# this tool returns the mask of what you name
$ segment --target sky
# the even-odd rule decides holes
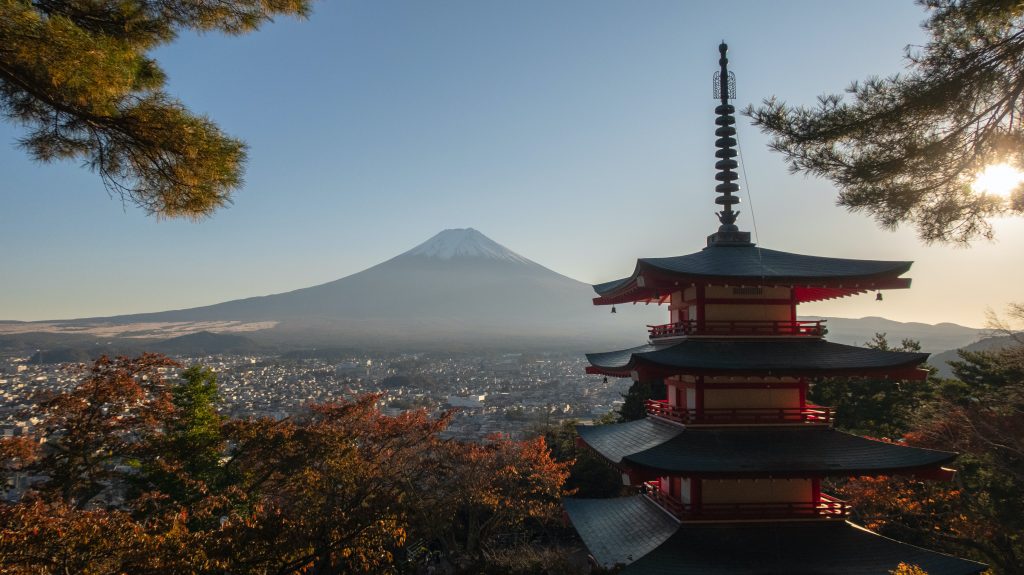
[[[583,282],[598,283],[628,275],[636,259],[696,252],[715,229],[713,78],[721,39],[728,41],[740,108],[774,95],[792,104],[812,104],[819,94],[840,92],[854,80],[901,72],[905,45],[923,43],[923,10],[909,0],[699,2],[582,0],[494,2],[319,1],[307,21],[283,18],[245,37],[187,34],[153,53],[168,74],[168,91],[250,145],[246,181],[231,206],[202,221],[157,220],[107,194],[99,178],[77,163],[35,164],[15,144],[23,129],[0,122],[0,319],[31,320],[89,317],[185,308],[311,286],[355,273],[411,248],[446,228],[473,227],[529,259]],[[783,157],[767,148],[768,139],[741,117],[738,127],[744,179],[740,223],[763,247],[824,256],[914,261],[912,289],[888,291],[881,303],[869,295],[801,306],[801,313],[845,317],[882,316],[897,320],[984,326],[986,310],[1023,300],[1024,266],[1017,264],[1024,235],[1021,218],[996,221],[996,242],[977,241],[969,248],[921,244],[911,227],[887,232],[866,216],[835,206],[836,191],[828,181],[788,173]]]

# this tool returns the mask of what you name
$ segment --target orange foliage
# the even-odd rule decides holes
[[[115,464],[143,456],[147,445],[145,439],[157,433],[162,421],[172,410],[170,395],[163,377],[164,368],[177,367],[177,363],[161,355],[145,354],[136,358],[121,357],[114,359],[103,356],[90,367],[84,380],[72,390],[41,402],[36,408],[45,418],[41,427],[47,440],[46,448],[36,467],[51,479],[42,487],[46,493],[78,507],[85,507],[116,477]]]
[[[928,573],[916,565],[912,565],[900,562],[896,569],[889,571],[890,575],[928,575]]]
[[[448,475],[444,477],[447,485],[436,486],[441,498],[440,504],[432,511],[445,527],[442,535],[451,547],[461,549],[472,554],[479,551],[480,544],[496,533],[517,531],[529,524],[540,525],[556,521],[559,516],[562,487],[568,477],[570,464],[554,461],[542,436],[528,441],[514,441],[496,434],[483,443],[451,443],[447,445]]]
[[[46,441],[40,448],[35,437],[0,443],[1,471],[32,470],[44,479],[20,503],[0,506],[0,562],[4,572],[19,575],[51,573],[232,573],[260,575],[299,573],[364,573],[392,571],[412,532],[420,540],[443,541],[449,549],[479,554],[480,544],[496,534],[537,528],[557,519],[562,486],[568,474],[567,464],[553,462],[543,439],[521,442],[495,436],[482,444],[445,441],[439,438],[450,417],[432,417],[422,410],[386,417],[377,409],[378,395],[309,407],[303,414],[279,421],[268,419],[226,420],[219,425],[225,448],[217,472],[205,479],[191,477],[174,454],[165,452],[167,424],[177,416],[161,368],[177,365],[162,356],[146,355],[137,358],[99,359],[79,387],[41,403]],[[186,499],[161,491],[161,485],[186,486]],[[150,473],[176,478],[173,482],[150,481]],[[113,499],[96,496],[114,492]]]

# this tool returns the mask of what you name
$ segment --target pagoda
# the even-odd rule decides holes
[[[715,80],[716,114],[716,185],[719,226],[699,252],[675,257],[639,259],[629,277],[595,286],[597,306],[635,302],[668,304],[670,323],[649,327],[649,343],[634,348],[588,355],[588,373],[665,385],[665,397],[647,401],[647,418],[623,423],[577,427],[580,441],[622,472],[623,483],[638,489],[635,495],[610,499],[565,499],[564,509],[598,565],[624,564],[624,574],[887,574],[901,562],[921,567],[931,575],[965,575],[983,572],[984,565],[898,542],[847,522],[851,506],[821,491],[825,478],[897,475],[949,480],[955,454],[865,438],[833,429],[833,410],[807,402],[807,389],[815,377],[924,379],[926,354],[862,348],[827,342],[824,321],[797,320],[797,304],[911,286],[906,274],[913,262],[842,259],[797,254],[760,248],[736,225],[738,196],[734,108],[735,78],[727,69],[727,47],[723,42]]]

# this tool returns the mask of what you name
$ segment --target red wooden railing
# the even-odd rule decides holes
[[[818,502],[761,502],[739,503],[702,503],[697,505],[684,503],[661,490],[659,480],[644,483],[644,493],[647,497],[680,520],[719,519],[756,519],[809,518],[843,519],[849,516],[852,506],[844,501],[821,493]]]
[[[832,425],[832,408],[810,404],[803,407],[765,408],[719,408],[689,409],[671,405],[665,400],[646,400],[646,411],[650,415],[685,424],[755,424],[778,423],[799,423]]]
[[[825,320],[747,320],[725,321],[705,321],[701,324],[695,320],[690,320],[659,325],[648,325],[650,338],[675,337],[698,335],[738,335],[761,336],[789,336],[822,337],[826,334]]]
[[[642,488],[644,495],[677,518],[682,519],[686,518],[687,510],[687,505],[680,500],[673,497],[661,490],[660,484],[660,480],[649,481],[644,483]]]

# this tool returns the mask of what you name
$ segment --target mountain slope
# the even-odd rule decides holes
[[[191,309],[121,316],[106,319],[131,322],[230,320],[248,321],[343,318],[352,319],[435,319],[474,318],[524,323],[562,309],[571,318],[574,311],[589,310],[592,293],[590,286],[554,272],[497,244],[476,230],[446,230],[407,252],[363,271],[328,283],[284,293],[238,300]]]
[[[580,342],[595,341],[629,344],[639,333],[628,333],[643,323],[659,320],[663,315],[652,308],[634,311],[635,322],[609,315],[607,309],[592,306],[593,291],[590,286],[552,271],[496,243],[473,228],[446,230],[404,253],[368,269],[328,283],[284,293],[243,299],[190,309],[71,321],[79,325],[106,321],[115,324],[231,321],[248,322],[277,321],[275,329],[258,333],[260,338],[351,343],[371,341],[463,341],[474,343],[480,338],[516,341],[580,338]]]
[[[993,336],[962,347],[958,349],[951,349],[934,355],[930,357],[928,363],[933,367],[937,368],[939,377],[953,378],[954,374],[949,362],[961,360],[958,353],[959,349],[968,351],[995,351],[1011,347],[1018,344],[1017,340],[1009,336]]]

